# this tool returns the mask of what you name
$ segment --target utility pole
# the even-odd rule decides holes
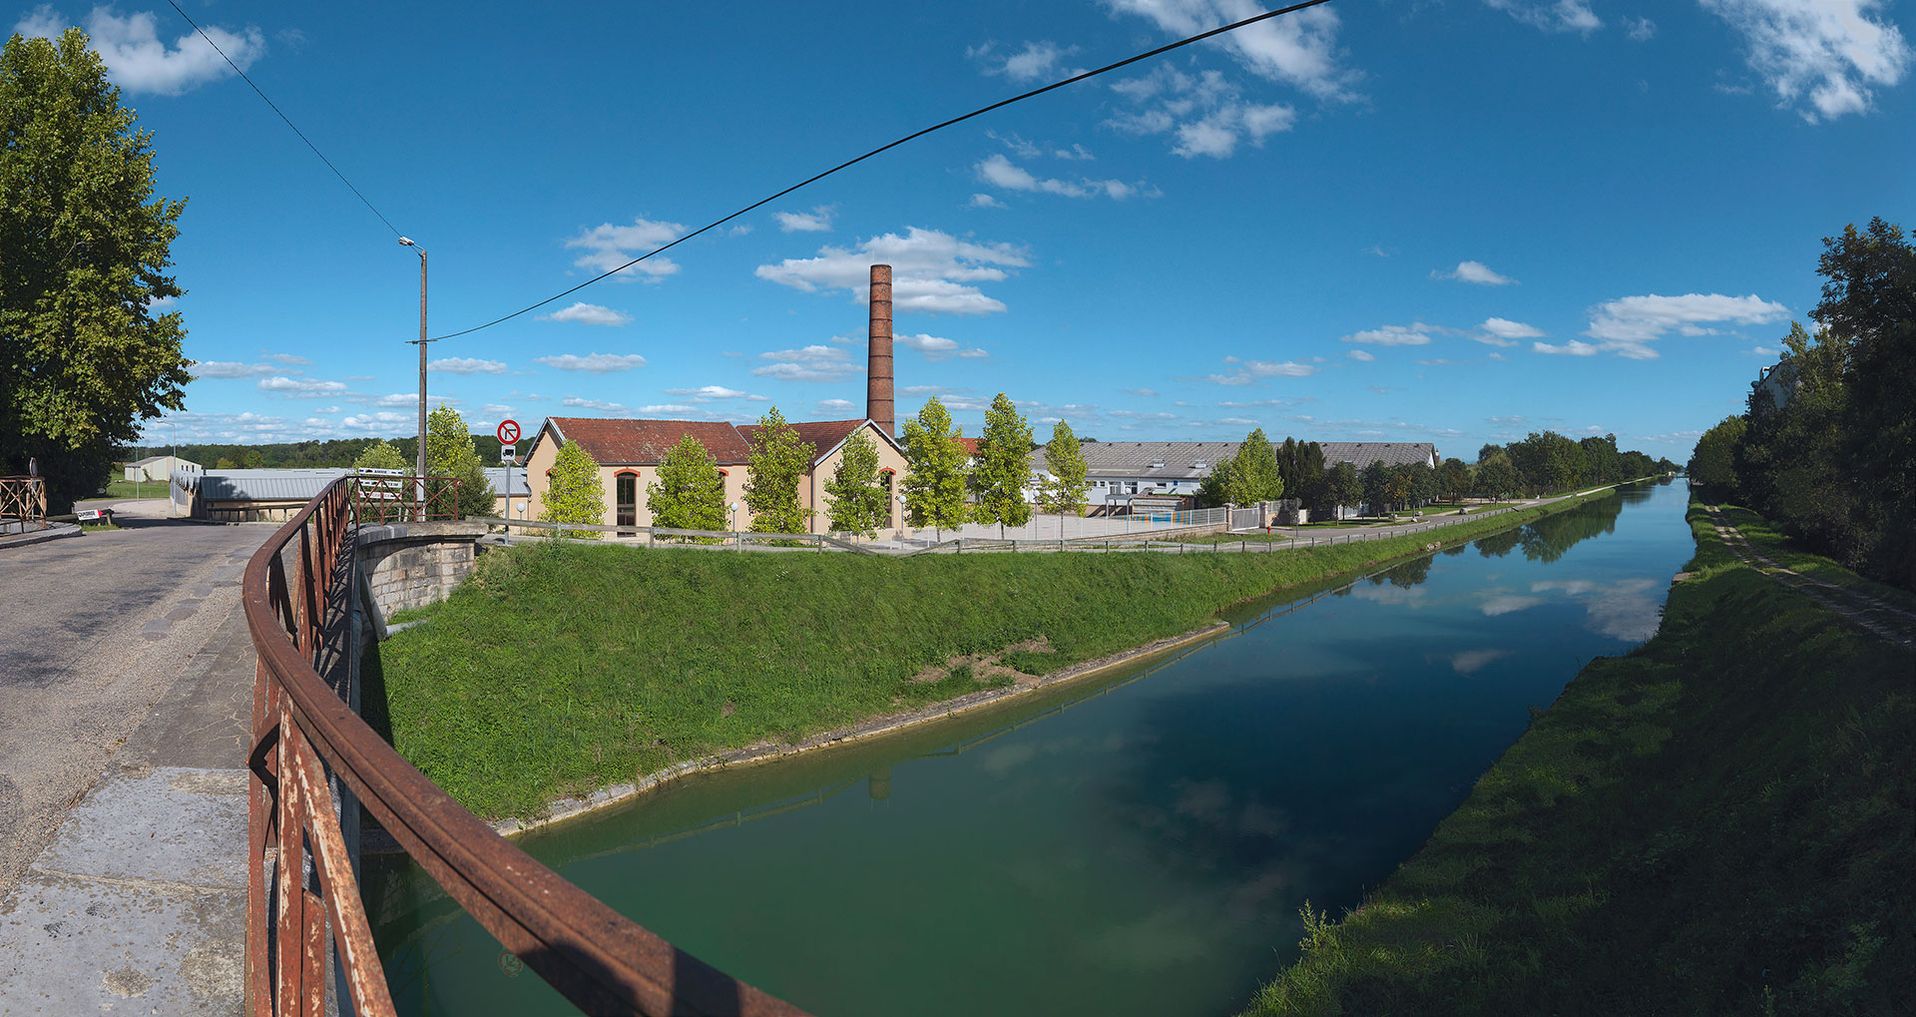
[[[427,466],[426,442],[427,436],[427,392],[428,296],[428,264],[427,251],[410,238],[401,236],[398,243],[416,250],[420,260],[419,307],[419,337],[413,344],[417,345],[419,353],[417,422],[418,430],[416,457],[416,473],[418,477],[421,517],[423,521],[425,509]]]

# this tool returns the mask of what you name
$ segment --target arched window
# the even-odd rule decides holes
[[[632,470],[620,470],[615,475],[615,525],[622,527],[636,527],[637,490],[639,474]],[[624,536],[633,535],[630,531],[621,530],[620,535]]]

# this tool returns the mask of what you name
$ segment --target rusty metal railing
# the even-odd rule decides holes
[[[35,476],[0,476],[0,533],[46,529],[46,515],[47,502],[43,478]]]
[[[329,777],[334,779],[484,928],[575,1005],[588,1013],[689,1014],[789,1017],[803,1012],[709,966],[627,919],[506,841],[419,772],[358,717],[320,675],[319,669],[344,650],[345,600],[355,590],[353,543],[360,501],[357,478],[345,477],[329,486],[275,532],[247,563],[242,600],[258,659],[249,758],[248,897],[245,983],[249,1015],[322,1014],[328,980],[328,931],[343,985],[358,1016],[385,1017],[393,1006],[346,846]]]

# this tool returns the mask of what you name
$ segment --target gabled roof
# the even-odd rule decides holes
[[[749,458],[749,445],[738,427],[723,421],[549,417],[546,426],[556,431],[559,440],[577,441],[600,465],[653,465],[661,462],[673,446],[688,433],[701,443],[720,466],[745,464]]]
[[[788,424],[813,450],[811,461],[815,464],[828,455],[841,444],[855,431],[868,421],[861,419],[826,421],[793,421]],[[748,444],[755,439],[760,428],[757,424],[738,425],[737,430]]]

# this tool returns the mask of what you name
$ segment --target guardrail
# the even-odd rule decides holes
[[[28,532],[46,529],[48,525],[46,515],[47,501],[43,479],[36,476],[0,476],[0,533]]]
[[[329,932],[340,984],[356,1015],[383,1017],[395,1012],[340,824],[340,809],[364,806],[398,844],[497,940],[574,1004],[589,1013],[692,1014],[786,1017],[803,1012],[705,964],[631,921],[525,854],[425,777],[358,717],[318,673],[350,650],[350,596],[355,587],[353,548],[361,498],[355,477],[334,481],[270,537],[245,566],[242,602],[258,658],[249,755],[248,866],[245,985],[249,1015],[318,1014],[325,1012]],[[411,508],[414,517],[431,517],[430,503]]]

